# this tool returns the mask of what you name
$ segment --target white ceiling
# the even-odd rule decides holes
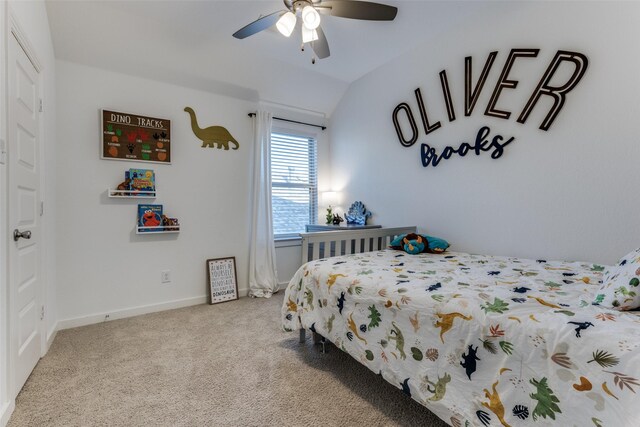
[[[57,58],[106,69],[164,81],[250,100],[264,100],[330,114],[350,84],[367,73],[418,45],[425,43],[436,34],[454,26],[478,7],[480,2],[393,1],[377,0],[398,7],[398,15],[393,22],[370,22],[323,16],[322,25],[331,49],[331,56],[311,65],[311,51],[301,52],[299,34],[287,39],[272,28],[242,40],[231,37],[235,31],[259,17],[285,8],[281,0],[189,1],[184,0],[162,1],[85,1],[47,0],[47,9]]]

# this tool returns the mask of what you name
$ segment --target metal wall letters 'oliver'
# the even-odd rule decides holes
[[[553,102],[539,128],[547,132],[564,106],[567,94],[577,86],[587,70],[588,60],[584,54],[570,51],[558,50],[516,119],[518,123],[524,124],[542,96],[549,96]],[[499,159],[504,152],[504,148],[516,139],[513,137],[507,138],[497,134],[491,138],[491,129],[487,126],[483,126],[478,131],[473,144],[463,142],[456,148],[447,145],[440,154],[432,147],[425,143],[421,143],[421,158],[423,167],[436,166],[443,160],[448,160],[454,153],[462,157],[472,151],[477,155],[490,150],[492,159]],[[512,49],[508,55],[483,115],[508,120],[511,116],[512,112],[497,108],[498,100],[503,90],[516,88],[519,82],[508,77],[517,58],[536,58],[540,49]],[[489,54],[482,70],[474,85],[472,78],[472,57],[465,57],[465,68],[464,115],[468,117],[472,114],[498,53],[494,51]],[[404,147],[411,147],[417,142],[419,135],[418,125],[413,111],[408,102],[402,102],[395,107],[392,117],[400,144]],[[443,127],[442,122],[430,120],[421,90],[417,88],[414,92],[417,109],[425,136]],[[452,97],[446,70],[442,70],[439,74],[443,97],[449,123],[456,120],[455,107]],[[553,77],[564,63],[574,68],[564,83],[555,82],[552,86]],[[404,121],[406,126],[400,126]]]

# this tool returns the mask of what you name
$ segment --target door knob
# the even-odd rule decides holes
[[[29,239],[31,238],[31,231],[28,230],[26,231],[21,232],[17,229],[15,229],[13,233],[13,240],[17,242],[20,238]]]

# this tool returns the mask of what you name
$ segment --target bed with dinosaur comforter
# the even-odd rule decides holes
[[[453,426],[519,426],[636,427],[640,425],[640,317],[635,313],[609,310],[592,304],[605,267],[587,263],[532,260],[458,253],[409,255],[392,249],[310,261],[300,268],[287,287],[282,312],[283,328],[288,331],[304,328],[318,333]]]

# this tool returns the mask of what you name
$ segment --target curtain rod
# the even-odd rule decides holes
[[[320,128],[325,131],[326,127],[326,126],[307,123],[299,121],[292,120],[278,117],[273,117],[274,120],[276,120],[293,123],[309,126],[314,127]],[[256,116],[256,113],[248,113],[248,117],[252,117]]]

